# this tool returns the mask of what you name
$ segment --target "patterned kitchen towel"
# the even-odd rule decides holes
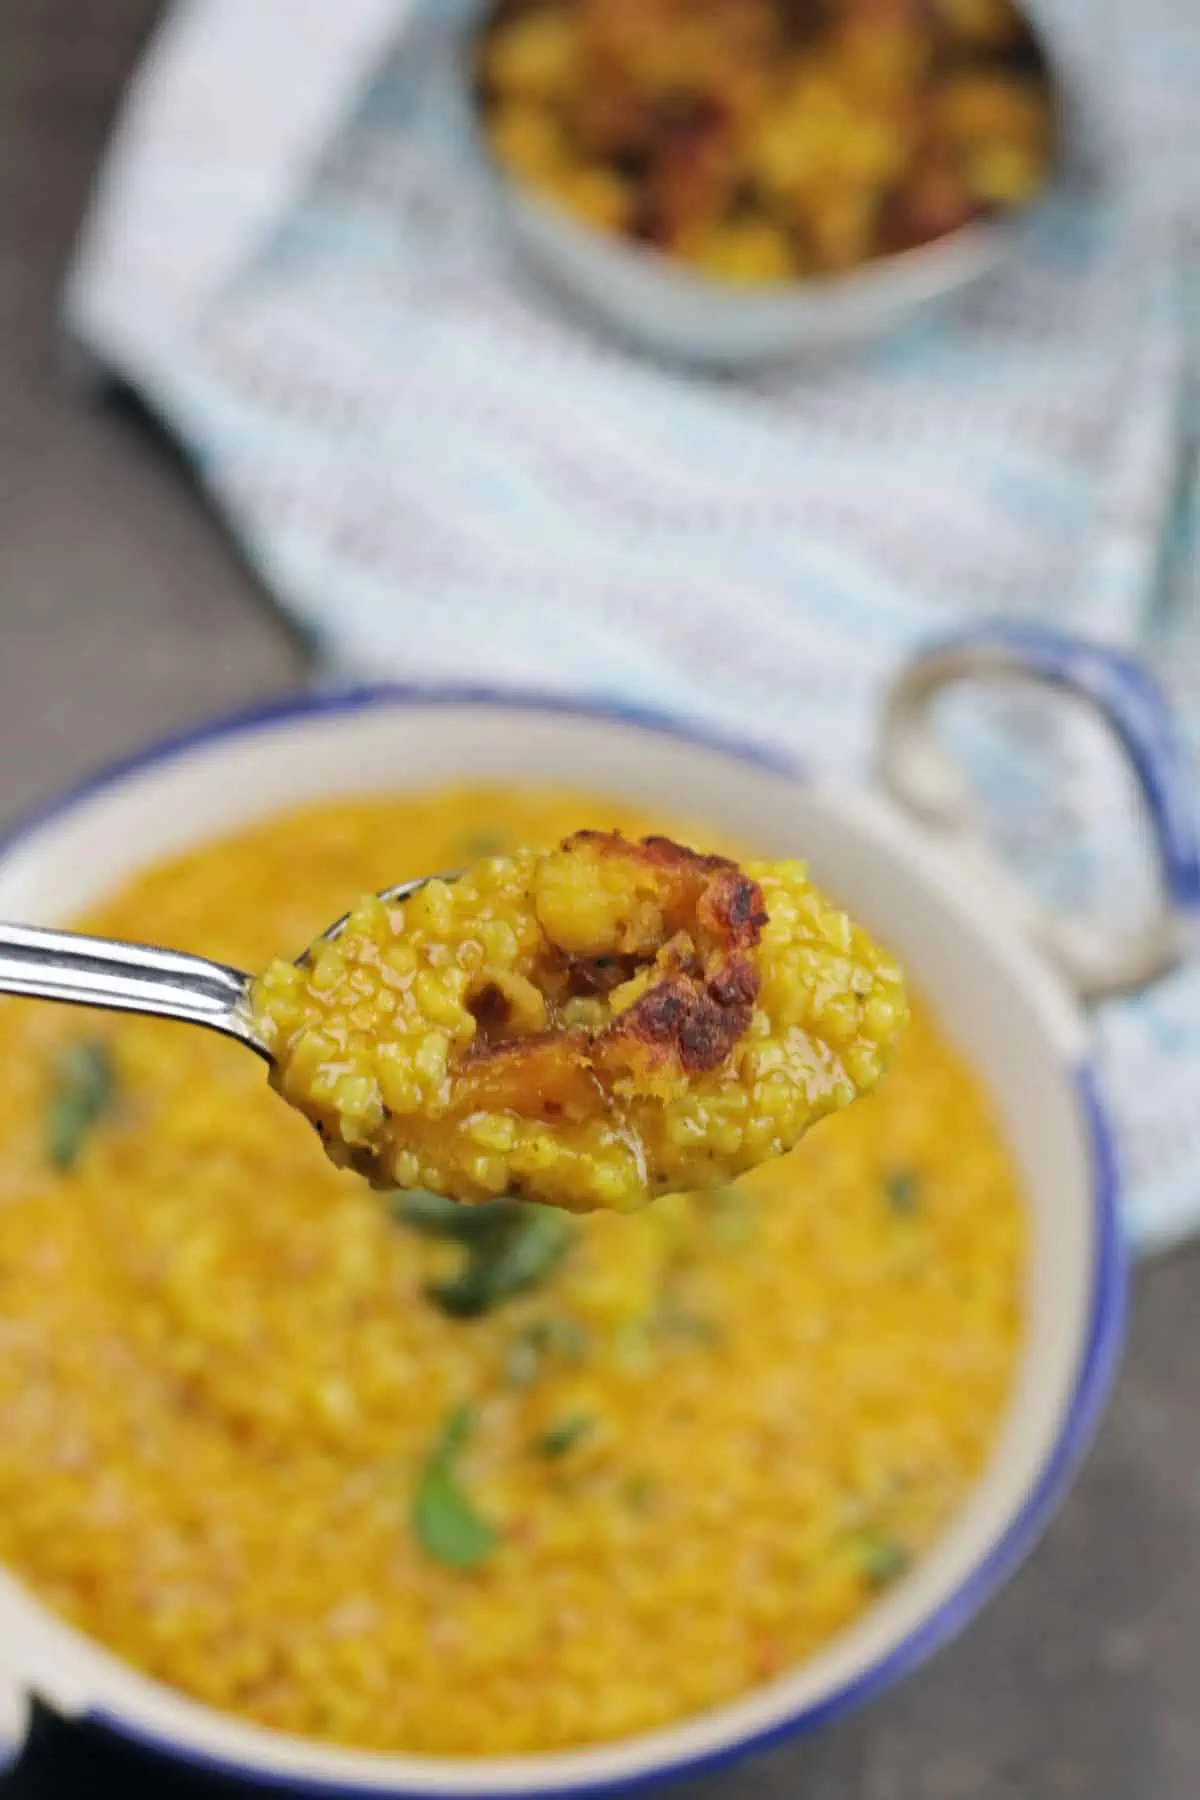
[[[473,157],[454,71],[461,0],[176,0],[132,89],[67,290],[68,325],[86,355],[134,383],[176,431],[259,571],[336,670],[623,696],[759,736],[841,775],[864,773],[881,686],[916,643],[982,614],[1041,618],[1139,648],[1165,672],[1194,738],[1200,740],[1200,596],[1194,542],[1200,174],[1191,121],[1200,80],[1200,13],[1190,0],[1046,0],[1040,18],[1062,61],[1080,115],[1079,167],[1011,267],[958,306],[852,358],[740,380],[690,376],[625,353],[545,295],[515,256]],[[1043,888],[1076,904],[1136,903],[1139,842],[1103,735],[1085,722],[1024,703],[973,713],[958,733],[1007,848]],[[1133,1231],[1142,1246],[1162,1246],[1200,1223],[1200,966],[1192,965],[1144,996],[1097,1009],[1098,1052],[1121,1125]]]

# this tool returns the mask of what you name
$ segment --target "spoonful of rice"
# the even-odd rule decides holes
[[[635,843],[615,833],[579,831],[551,852],[492,857],[455,876],[421,878],[361,900],[295,961],[275,961],[258,977],[183,953],[23,926],[0,926],[0,991],[173,1018],[222,1031],[268,1058],[272,1086],[314,1124],[330,1157],[381,1187],[425,1189],[471,1205],[511,1196],[577,1210],[630,1210],[663,1193],[716,1186],[793,1147],[811,1125],[875,1087],[909,1016],[903,978],[895,962],[812,885],[802,862],[736,864],[654,836]]]

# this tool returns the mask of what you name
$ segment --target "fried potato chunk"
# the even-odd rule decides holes
[[[551,852],[491,858],[452,883],[434,880],[397,905],[366,896],[333,940],[320,940],[299,963],[275,962],[255,984],[257,1028],[273,1054],[275,1087],[315,1124],[331,1157],[386,1187],[423,1187],[471,1204],[513,1195],[578,1210],[629,1210],[662,1193],[714,1186],[793,1146],[813,1122],[874,1087],[908,1018],[904,981],[894,962],[813,887],[801,862],[738,864],[653,836],[634,843],[615,833],[579,831]]]
[[[650,248],[725,286],[768,287],[843,273],[1028,205],[1051,180],[1059,153],[1060,107],[1053,76],[1038,39],[1011,0],[653,0],[493,0],[475,52],[475,94],[487,143],[509,178],[586,225]]]

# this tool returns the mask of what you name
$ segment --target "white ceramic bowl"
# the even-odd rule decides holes
[[[1095,1422],[1115,1363],[1125,1279],[1117,1219],[1117,1179],[1080,1009],[1064,983],[1000,909],[989,886],[887,798],[811,785],[752,748],[709,740],[655,717],[483,694],[403,690],[296,699],[219,722],[157,747],[88,783],[18,830],[0,857],[0,917],[59,922],[147,864],[282,807],[324,796],[472,778],[554,780],[606,790],[683,814],[699,812],[770,853],[805,852],[823,882],[892,944],[993,1092],[1024,1179],[1031,1217],[1026,1334],[1013,1396],[984,1476],[936,1547],[891,1593],[811,1660],[738,1700],[683,1723],[591,1749],[496,1759],[369,1755],[330,1749],[240,1723],[146,1679],[51,1615],[11,1576],[0,1574],[0,1654],[18,1686],[69,1718],[85,1717],[166,1757],[302,1792],[485,1796],[582,1793],[710,1764],[817,1723],[875,1694],[955,1633],[1024,1556],[1063,1492]],[[1160,835],[1165,873],[1175,898],[1195,900],[1196,863],[1172,781],[1170,747],[1135,673],[1056,639],[992,637],[924,664],[905,684],[891,709],[896,781],[928,804],[936,786],[917,708],[925,689],[975,668],[1026,666],[1042,680],[1068,680],[1104,707],[1131,745]]]

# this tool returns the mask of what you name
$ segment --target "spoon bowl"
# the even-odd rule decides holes
[[[381,891],[377,897],[385,903],[402,902],[434,880],[451,883],[461,878],[462,870],[456,870],[414,878]],[[350,914],[346,913],[333,922],[313,943],[333,941],[340,935],[349,921]],[[295,959],[298,966],[303,966],[310,958],[312,945]]]

